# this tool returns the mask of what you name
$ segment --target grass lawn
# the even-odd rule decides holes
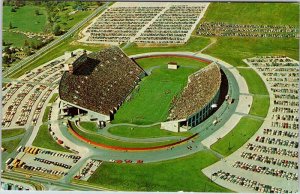
[[[248,86],[250,94],[254,94],[269,95],[266,87],[265,84],[261,78],[253,69],[239,68],[238,70],[240,74],[244,77]]]
[[[280,39],[268,38],[256,38],[234,37],[217,37],[217,42],[210,47],[206,49],[203,53],[219,58],[230,64],[234,66],[248,66],[241,60],[243,59],[252,57],[256,56],[273,55],[284,55],[292,58],[298,60],[299,56],[299,45],[297,39],[289,38],[284,39],[284,38]]]
[[[78,129],[72,121],[72,128],[80,135],[94,142],[101,143],[106,145],[124,147],[131,148],[135,148],[152,147],[156,146],[165,145],[172,143],[176,142],[172,140],[168,141],[161,142],[145,143],[138,143],[126,142],[107,138],[99,134],[96,134],[86,133]]]
[[[51,107],[49,106],[47,106],[44,113],[42,120],[42,122],[47,122],[48,120],[48,118],[50,110]]]
[[[125,49],[124,50],[127,55],[131,55],[135,54],[151,52],[158,52],[177,51],[189,51],[194,52],[199,51],[210,43],[210,38],[204,37],[197,37],[191,36],[191,37],[186,44],[182,45],[171,46],[165,47],[140,47],[134,44],[130,46]]]
[[[71,16],[66,17],[67,12],[65,10],[64,12],[66,13],[59,13],[60,19],[57,23],[58,24],[62,27],[63,30],[67,30],[74,26],[76,24],[81,21],[93,12],[94,11],[91,10],[87,11],[79,11],[74,14],[70,15]],[[70,13],[71,11],[71,9],[67,9],[69,10]]]
[[[3,6],[3,29],[9,29],[9,25],[11,21],[13,27],[17,30],[23,31],[26,32],[43,32],[45,26],[47,22],[46,17],[47,19],[47,14],[45,9],[41,6],[26,5],[26,6],[21,7],[18,9],[16,9],[16,12],[11,12],[11,6]],[[35,10],[39,10],[40,14],[38,17],[35,13]]]
[[[174,192],[178,191],[195,192],[229,192],[231,191],[218,185],[213,182],[201,172],[202,169],[218,161],[218,158],[208,151],[202,151],[186,157],[160,162],[146,164],[120,164],[104,162],[88,180],[89,183],[96,184],[107,188],[125,191],[163,191]]]
[[[58,93],[54,93],[50,100],[49,99],[49,103],[54,103],[57,97],[58,97]]]
[[[166,67],[162,67],[153,70],[150,76],[147,76],[140,82],[139,87],[134,90],[131,95],[133,97],[128,101],[123,104],[114,116],[112,123],[123,123],[146,124],[150,124],[158,122],[165,121],[169,113],[170,104],[174,96],[179,94],[186,85],[188,76],[200,68],[199,67],[191,68],[180,68],[176,70],[170,70]],[[156,65],[162,64],[158,60]]]
[[[180,133],[168,131],[163,129],[160,129],[160,125],[156,125],[152,127],[142,127],[122,126],[118,126],[109,128],[108,131],[109,132],[112,134],[119,136],[125,137],[136,138],[154,138],[158,137],[175,136],[183,136],[187,137],[192,135],[192,134],[188,132],[184,132]]]
[[[7,148],[6,152],[10,153],[18,146],[22,139],[23,138],[18,138],[13,140],[7,141],[2,141],[2,148],[3,146],[6,150]]]
[[[208,8],[202,20],[208,22],[223,22],[239,24],[257,24],[280,25],[288,25],[299,26],[299,3],[259,3],[261,2],[253,3],[246,3],[242,2],[240,3],[211,3]]]
[[[250,112],[249,114],[263,117],[267,117],[266,116],[268,112],[269,106],[270,105],[269,96],[262,96],[254,95],[253,98],[252,106],[251,107]]]
[[[23,128],[19,128],[21,129],[15,129],[3,130],[2,128],[2,138],[7,138],[20,135],[24,133],[25,133],[25,129]]]
[[[3,35],[3,40],[4,40],[6,44],[11,44],[13,46],[19,47],[23,47],[26,39],[30,45],[32,41],[33,42],[37,44],[39,42],[41,42],[41,40],[39,40],[36,38],[29,38],[23,34],[19,33],[11,32],[5,32],[4,30]]]
[[[80,126],[85,129],[90,131],[94,131],[95,132],[99,130],[99,126],[98,128],[97,123],[93,122],[86,122],[82,121],[84,122],[80,122]]]
[[[46,124],[40,126],[38,133],[32,144],[34,146],[40,147],[53,150],[65,152],[72,152],[61,146],[53,139],[48,130],[48,125]]]
[[[211,146],[211,150],[212,149],[216,151],[225,156],[227,156],[234,152],[247,142],[255,133],[260,127],[262,125],[263,121],[263,120],[254,119],[246,116],[247,117],[242,117],[238,124],[226,135]]]

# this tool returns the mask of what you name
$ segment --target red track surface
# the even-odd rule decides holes
[[[169,57],[175,57],[184,58],[188,58],[198,61],[208,64],[210,64],[212,61],[202,58],[198,57],[191,56],[182,54],[183,55],[177,54],[155,54],[151,55],[151,54],[148,56],[141,56],[133,57],[134,61],[135,59],[150,58],[154,58]]]
[[[115,146],[112,146],[100,143],[95,142],[88,139],[78,134],[71,126],[71,124],[69,120],[68,123],[69,127],[68,128],[69,132],[82,141],[95,146],[107,149],[117,150],[122,151],[146,151],[153,150],[162,149],[177,145],[185,142],[193,138],[199,134],[197,133],[189,137],[177,142],[160,146],[149,147],[141,148],[131,148]]]

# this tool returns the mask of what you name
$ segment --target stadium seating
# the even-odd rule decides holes
[[[174,98],[172,104],[172,108],[170,111],[169,120],[175,120],[184,119],[200,110],[202,108],[208,103],[210,102],[215,95],[219,89],[221,84],[221,73],[219,68],[217,64],[214,63],[210,65],[189,76],[189,80],[187,85],[182,93],[178,98]]]
[[[127,96],[134,88],[140,80],[140,76],[144,74],[144,71],[134,62],[125,55],[119,47],[111,47],[88,55],[87,60],[82,63],[73,73],[65,72],[60,82],[59,93],[61,99],[84,108],[96,112],[106,115],[110,115],[120,106]]]

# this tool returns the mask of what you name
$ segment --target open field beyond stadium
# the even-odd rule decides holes
[[[225,136],[212,145],[211,148],[212,149],[216,151],[225,156],[227,156],[234,152],[250,139],[258,129],[259,129],[263,122],[263,120],[259,120],[248,117],[243,117],[237,125]]]
[[[25,129],[23,128],[19,128],[21,129],[14,129],[4,130],[0,131],[2,132],[2,138],[5,139],[3,138],[8,138],[20,135],[24,133],[25,133]]]
[[[89,179],[88,182],[94,184],[100,185],[109,188],[118,190],[131,191],[184,191],[223,192],[229,192],[229,190],[221,187],[214,183],[200,171],[202,169],[218,161],[218,158],[209,151],[202,151],[195,154],[185,157],[167,161],[148,164],[127,164],[103,163]]]

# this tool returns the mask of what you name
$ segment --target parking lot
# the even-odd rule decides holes
[[[76,164],[81,157],[73,154],[66,153],[54,151],[32,147],[22,147],[18,149],[19,152],[17,156],[9,162],[7,162],[7,169],[22,169],[33,173],[35,172],[42,173],[50,175],[63,176],[67,175],[69,170]]]
[[[204,169],[203,172],[215,182],[234,191],[243,192],[261,192],[272,193],[276,192],[291,193],[297,192],[298,188],[298,149],[299,145],[298,141],[299,131],[298,98],[299,68],[299,63],[292,59],[282,56],[262,56],[245,59],[244,62],[254,69],[262,78],[268,89],[270,97],[270,106],[268,114],[259,130],[255,134],[247,143],[231,155],[220,161]]]

